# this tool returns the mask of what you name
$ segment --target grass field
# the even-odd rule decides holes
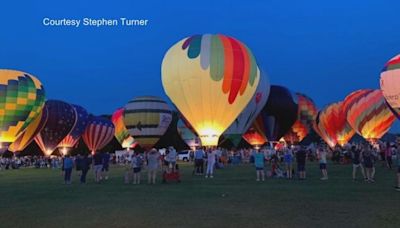
[[[264,182],[255,182],[254,168],[248,165],[232,167],[217,171],[214,180],[191,175],[192,167],[187,164],[180,167],[184,177],[181,184],[132,185],[125,185],[122,178],[124,169],[120,167],[112,167],[110,180],[101,184],[94,184],[92,173],[89,173],[89,183],[81,186],[78,182],[77,172],[73,172],[74,182],[69,187],[63,184],[60,171],[28,168],[0,172],[0,227],[400,227],[400,193],[393,190],[395,172],[377,167],[376,183],[351,182],[351,166],[329,165],[330,180],[325,182],[319,180],[320,175],[317,162],[308,165],[308,181],[268,179]]]

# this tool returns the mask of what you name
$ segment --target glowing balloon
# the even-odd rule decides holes
[[[297,118],[298,108],[298,104],[297,97],[292,94],[287,88],[280,86],[272,85],[269,97],[267,102],[257,118],[256,121],[260,126],[263,126],[263,129],[268,141],[277,141],[289,131],[291,127],[295,122]]]
[[[39,114],[44,106],[45,98],[45,92],[43,87],[39,80],[33,76],[23,72],[11,70],[0,70],[0,150],[4,150],[20,136],[26,128]]]
[[[72,130],[75,124],[76,120],[76,115],[74,107],[71,105],[62,101],[54,100],[47,100],[43,109],[47,109],[48,117],[44,127],[35,137],[35,141],[42,151],[46,156],[50,156],[60,143]]]
[[[296,93],[298,104],[297,120],[296,121],[288,132],[283,137],[286,142],[290,142],[292,144],[300,142],[308,135],[313,126],[313,123],[317,114],[317,109],[312,99],[305,95],[300,93]]]
[[[180,120],[179,120],[177,124],[177,129],[178,133],[182,139],[189,147],[193,149],[196,147],[201,146],[201,142],[199,138],[184,121]]]
[[[35,136],[42,130],[44,126],[47,121],[48,116],[47,109],[42,109],[42,110],[38,116],[36,117],[34,121],[30,123],[22,134],[9,146],[8,150],[14,152],[18,152],[22,151],[33,141]]]
[[[268,78],[266,74],[261,74],[260,81],[258,85],[255,93],[249,103],[224,133],[224,137],[229,139],[233,144],[233,145],[237,147],[241,139],[243,134],[248,130],[255,119],[266,103],[269,95],[270,89],[270,84]]]
[[[386,63],[381,73],[380,80],[380,87],[389,107],[398,119],[400,119],[400,55],[397,55]]]
[[[183,39],[170,48],[165,55],[162,64],[162,81],[165,92],[179,110],[194,128],[200,137],[203,146],[216,146],[220,136],[233,122],[250,101],[254,94],[260,79],[260,73],[254,57],[250,50],[242,43],[234,38],[223,35],[214,35],[207,34],[203,35],[196,35]]]
[[[352,137],[355,133],[351,126],[348,123],[346,119],[346,113],[343,107],[343,102],[337,102],[327,106],[319,112],[316,118],[314,128],[315,130],[326,143],[332,148],[338,144],[342,146],[348,142]]]
[[[126,127],[125,128],[124,117],[124,108],[121,108],[116,110],[112,116],[111,120],[113,123],[115,127],[115,136],[117,140],[121,145],[124,148],[131,148],[135,147],[137,143],[134,139],[129,133]]]
[[[113,138],[114,137],[115,129],[113,123],[109,120],[105,118],[96,116],[90,116],[88,125],[87,126],[84,133],[83,133],[82,137],[89,150],[91,150],[92,154],[96,153],[96,151],[101,149],[107,145]]]
[[[258,129],[253,125],[244,135],[243,133],[243,137],[250,145],[255,146],[260,146],[266,143],[267,142],[266,139],[265,135]]]
[[[148,149],[152,148],[159,140],[163,136],[170,124],[172,120],[172,112],[170,108],[166,102],[159,97],[149,96],[144,96],[140,97],[137,97],[132,100],[125,106],[124,117],[124,121],[125,125],[128,130],[129,134],[134,137],[141,147]]]
[[[347,120],[351,127],[360,135],[368,141],[373,142],[379,139],[388,131],[395,120],[395,117],[387,106],[381,90],[362,89],[354,92],[347,96],[344,100],[344,107],[347,114]]]
[[[77,105],[72,105],[74,108],[76,116],[75,123],[70,133],[62,140],[58,146],[58,147],[63,148],[70,148],[74,147],[79,140],[81,136],[84,132],[88,123],[89,119],[89,115],[86,110],[82,107]]]

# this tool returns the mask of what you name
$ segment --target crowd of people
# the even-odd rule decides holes
[[[264,147],[257,149],[249,149],[229,150],[217,147],[200,147],[190,152],[190,162],[194,165],[193,175],[214,178],[215,170],[223,168],[230,164],[253,163],[256,171],[256,181],[263,181],[267,178],[280,178],[306,180],[306,162],[317,160],[321,171],[321,181],[328,181],[328,169],[327,164],[328,158],[337,163],[352,163],[352,169],[351,176],[354,181],[358,181],[356,173],[360,172],[363,180],[369,183],[375,182],[375,167],[379,162],[389,169],[393,168],[393,160],[397,167],[397,182],[395,189],[400,191],[400,146],[395,143],[377,143],[373,145],[367,144],[347,144],[341,147],[330,148],[324,145],[296,146]],[[0,170],[15,169],[22,167],[28,167],[61,169],[64,173],[64,184],[71,184],[72,174],[74,168],[79,172],[81,184],[86,183],[86,176],[92,167],[94,175],[94,181],[98,183],[108,179],[108,174],[110,163],[118,163],[126,166],[125,177],[125,183],[141,184],[141,171],[146,168],[148,184],[155,184],[159,170],[166,174],[180,172],[177,163],[178,152],[172,147],[160,150],[150,149],[147,153],[131,152],[118,157],[109,153],[96,153],[92,155],[78,155],[73,157],[69,155],[62,157],[34,157],[28,156],[24,157],[0,158]]]

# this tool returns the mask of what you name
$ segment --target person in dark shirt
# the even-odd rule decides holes
[[[95,177],[95,182],[98,183],[100,182],[101,178],[101,173],[103,166],[103,157],[101,153],[98,152],[93,155],[93,165]]]
[[[361,153],[360,149],[355,146],[352,146],[351,149],[351,157],[353,166],[353,170],[352,175],[353,181],[355,181],[357,180],[356,177],[357,168],[360,168],[363,178],[366,179],[364,169],[362,164],[361,163]]]
[[[306,179],[305,162],[306,164],[306,152],[303,148],[299,147],[298,149],[297,147],[296,158],[297,164],[297,168],[299,175],[299,179],[302,180]]]
[[[103,163],[102,172],[102,177],[100,178],[107,180],[108,180],[108,174],[109,168],[110,156],[109,152],[105,152],[107,153],[102,153],[102,165]]]
[[[91,161],[87,154],[86,153],[83,157],[82,156],[80,161],[81,175],[80,180],[81,184],[87,183],[86,182],[86,176],[90,167]]]

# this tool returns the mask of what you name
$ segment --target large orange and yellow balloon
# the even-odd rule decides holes
[[[395,117],[387,106],[381,90],[363,89],[354,92],[348,95],[343,102],[348,122],[355,131],[364,138],[369,141],[373,142],[379,139],[388,131],[395,120]]]
[[[162,81],[164,89],[166,93],[175,105],[195,129],[199,136],[203,146],[213,146],[217,145],[219,137],[230,125],[246,106],[253,96],[260,80],[260,72],[254,57],[249,48],[239,41],[231,37],[223,35],[214,35],[206,34],[204,35],[196,35],[183,39],[171,47],[165,55],[162,64]]]
[[[23,72],[12,70],[0,70],[0,150],[4,150],[20,136],[26,128],[40,113],[44,105],[45,99],[45,94],[43,86],[38,79],[33,76]]]

